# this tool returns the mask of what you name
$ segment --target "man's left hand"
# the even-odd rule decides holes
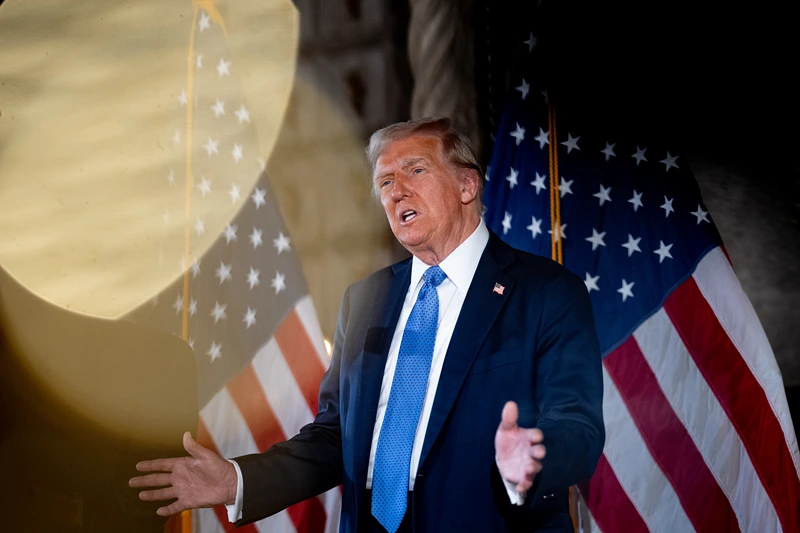
[[[526,492],[533,484],[535,477],[542,468],[542,460],[545,456],[545,447],[543,443],[543,432],[537,428],[522,428],[518,426],[518,408],[515,402],[509,401],[504,406],[500,423],[496,433],[495,440],[496,460],[499,472],[504,480],[510,483],[515,483],[517,492],[522,493]]]

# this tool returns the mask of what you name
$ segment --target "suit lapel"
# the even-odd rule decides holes
[[[384,370],[393,335],[401,312],[410,281],[411,261],[409,260],[393,265],[393,274],[383,298],[377,297],[372,309],[370,322],[367,328],[363,351],[361,356],[360,385],[358,402],[359,406],[355,431],[355,457],[357,489],[361,490],[365,488],[370,450]]]
[[[462,308],[447,351],[428,425],[419,462],[420,469],[440,433],[455,402],[472,364],[514,286],[514,279],[507,275],[503,270],[514,258],[512,249],[491,232],[490,239],[477,268]],[[501,295],[494,291],[496,282],[503,287]]]

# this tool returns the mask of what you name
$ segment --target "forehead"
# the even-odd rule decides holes
[[[392,141],[384,148],[377,160],[376,165],[376,173],[388,170],[395,167],[400,167],[413,161],[422,158],[434,163],[442,157],[442,145],[441,140],[437,137],[429,135],[416,135],[409,137]]]

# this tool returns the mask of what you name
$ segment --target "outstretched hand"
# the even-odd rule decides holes
[[[523,493],[531,487],[536,476],[542,469],[542,460],[545,456],[545,447],[543,443],[543,434],[541,430],[536,428],[522,428],[518,426],[518,408],[516,403],[510,401],[505,404],[502,412],[501,421],[497,430],[495,438],[496,462],[500,473],[504,480],[510,483],[515,483],[517,492]]]
[[[141,472],[160,472],[131,478],[128,485],[139,488],[150,487],[165,487],[158,489],[141,491],[138,496],[145,501],[157,501],[178,498],[173,502],[156,510],[159,516],[169,516],[189,509],[234,503],[237,487],[237,477],[235,467],[212,451],[205,448],[193,440],[190,433],[186,432],[183,437],[183,444],[190,457],[157,459],[138,463],[135,468]]]

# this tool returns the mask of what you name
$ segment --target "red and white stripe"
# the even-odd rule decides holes
[[[719,247],[703,257],[692,276],[671,293],[661,308],[636,329],[635,333],[604,360],[604,414],[608,438],[595,477],[581,487],[581,531],[606,533],[651,531],[746,532],[762,533],[800,530],[800,455],[778,367],[764,332],[725,255]]]
[[[321,379],[329,362],[322,340],[322,335],[310,297],[305,296],[280,324],[274,335],[257,353],[250,364],[217,393],[200,412],[199,442],[228,458],[262,451],[296,434],[302,426],[312,421],[317,410],[317,398]],[[242,533],[268,532],[326,533],[337,531],[341,499],[340,490],[333,489],[319,497],[300,503],[261,521],[235,530]],[[234,532],[234,526],[228,522],[225,507],[196,511],[194,515],[194,533]]]

